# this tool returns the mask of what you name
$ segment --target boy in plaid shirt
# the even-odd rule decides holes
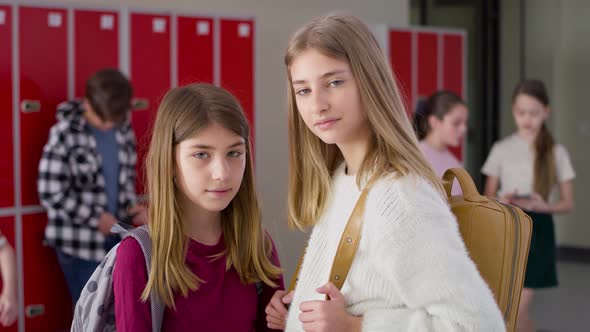
[[[136,146],[135,137],[129,121],[129,112],[132,93],[132,87],[126,77],[115,69],[104,69],[96,73],[87,81],[85,98],[81,101],[66,101],[57,106],[57,123],[51,128],[48,142],[44,147],[38,174],[38,193],[42,204],[47,210],[48,222],[45,232],[46,243],[55,248],[74,303],[76,303],[83,287],[108,250],[118,242],[119,237],[110,233],[111,227],[118,221],[134,215],[133,222],[139,224],[145,222],[145,207],[136,204],[135,184]]]

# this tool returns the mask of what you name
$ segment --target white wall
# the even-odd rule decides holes
[[[308,0],[292,1],[270,0],[171,0],[167,1],[145,0],[67,0],[47,2],[58,4],[80,4],[86,6],[110,6],[114,7],[127,6],[131,8],[179,10],[194,13],[203,13],[256,17],[257,42],[259,47],[257,75],[259,88],[256,112],[256,167],[258,188],[263,206],[264,220],[266,226],[273,236],[278,248],[285,272],[285,280],[289,282],[304,244],[306,236],[295,231],[290,231],[286,225],[286,209],[288,160],[287,147],[286,78],[283,63],[283,54],[289,38],[297,28],[314,17],[336,10],[344,10],[358,16],[370,25],[379,24],[389,24],[397,26],[404,26],[408,24],[408,0],[332,0],[320,1]]]
[[[510,110],[510,100],[513,87],[520,78],[520,43],[525,43],[524,73],[526,78],[539,78],[545,82],[549,91],[553,111],[550,117],[549,126],[557,141],[563,144],[569,151],[577,176],[574,182],[576,207],[573,213],[556,218],[556,233],[558,245],[590,248],[590,225],[587,221],[587,217],[590,213],[590,207],[587,203],[590,185],[590,175],[586,171],[590,166],[587,143],[590,138],[590,117],[588,95],[590,71],[590,44],[587,39],[590,34],[590,2],[585,0],[544,0],[524,1],[525,29],[524,41],[519,34],[519,27],[521,23],[519,1],[505,0],[501,4],[502,10],[501,33],[502,46],[501,63],[501,137],[511,133],[515,127]]]

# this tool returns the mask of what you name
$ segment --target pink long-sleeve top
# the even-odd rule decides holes
[[[259,295],[255,284],[243,285],[234,267],[226,271],[225,258],[212,259],[211,256],[222,252],[225,248],[222,235],[217,245],[210,246],[202,244],[191,239],[188,246],[186,261],[192,272],[205,281],[196,291],[189,291],[187,298],[179,294],[175,296],[176,311],[167,307],[164,313],[162,331],[228,331],[236,332],[271,331],[266,325],[266,315],[264,310],[276,290],[262,283],[262,291]],[[150,302],[141,303],[140,298],[148,279],[143,253],[139,244],[135,239],[128,237],[122,241],[118,249],[113,276],[115,303],[116,327],[118,332],[151,332],[151,321]],[[281,266],[273,243],[271,260],[275,266]],[[279,289],[284,289],[282,274],[277,282]]]

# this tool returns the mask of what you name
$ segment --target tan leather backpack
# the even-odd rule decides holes
[[[532,220],[520,208],[504,204],[480,194],[468,173],[463,168],[454,168],[446,171],[443,177],[443,182],[450,206],[458,221],[460,232],[470,256],[475,263],[480,273],[491,289],[505,320],[507,331],[515,331],[519,302],[524,280],[532,229]],[[353,260],[360,239],[363,220],[362,220],[368,189],[365,189],[358,200],[342,235],[330,275],[330,280],[337,288],[341,289]],[[452,183],[456,177],[463,191],[463,196],[451,196]],[[289,290],[294,290],[304,254],[300,259]]]
[[[524,281],[526,267],[532,230],[532,220],[520,208],[502,203],[479,194],[472,179],[463,168],[454,168],[446,171],[443,177],[443,182],[450,206],[457,219],[461,234],[471,258],[475,263],[480,273],[489,286],[493,293],[505,320],[507,331],[515,331],[519,303]],[[463,196],[451,196],[452,183],[456,177],[463,191]]]

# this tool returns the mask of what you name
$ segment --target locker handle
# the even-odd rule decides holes
[[[21,111],[24,113],[28,113],[39,112],[41,109],[41,102],[38,100],[23,100],[21,103]]]
[[[43,304],[32,304],[25,307],[25,315],[30,318],[39,316],[44,314],[45,312],[45,308]]]
[[[144,110],[148,109],[150,104],[148,99],[142,98],[134,98],[132,101],[132,109],[135,110]]]

